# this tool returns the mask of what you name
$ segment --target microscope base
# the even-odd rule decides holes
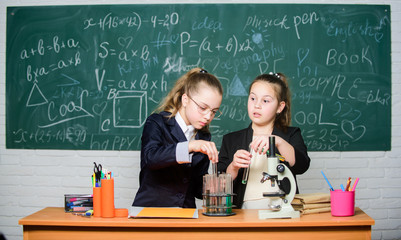
[[[292,209],[288,209],[284,208],[278,211],[268,210],[259,210],[258,215],[259,215],[259,219],[264,219],[283,218],[300,218],[300,212]]]

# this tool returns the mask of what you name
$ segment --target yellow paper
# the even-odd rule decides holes
[[[145,207],[141,208],[137,208],[130,215],[130,217],[151,218],[198,218],[197,209],[191,208],[173,208],[153,207]]]

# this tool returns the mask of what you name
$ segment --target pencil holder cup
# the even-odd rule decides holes
[[[115,216],[114,195],[114,180],[113,178],[111,179],[101,179],[101,217],[107,218],[111,218]]]
[[[93,187],[93,216],[96,217],[101,217],[101,187]]]
[[[344,191],[337,189],[339,190],[330,191],[331,205],[331,212],[332,216],[353,216],[355,212],[355,191]]]

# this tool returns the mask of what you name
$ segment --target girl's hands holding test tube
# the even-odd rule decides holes
[[[212,163],[217,163],[218,161],[218,151],[216,147],[214,142],[202,140],[191,140],[188,145],[189,151],[190,152],[200,152],[206,154]]]
[[[241,168],[248,168],[252,156],[251,153],[245,150],[238,150],[234,155],[233,161],[232,163],[234,168],[238,169]]]
[[[251,154],[251,153],[245,150],[241,149],[239,150],[237,150],[233,157],[233,161],[230,164],[227,169],[227,173],[229,173],[232,177],[234,179],[236,178],[238,174],[238,170],[241,168],[248,168],[250,164],[252,155]]]

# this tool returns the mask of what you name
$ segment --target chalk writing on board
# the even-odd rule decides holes
[[[292,94],[292,125],[300,127],[309,151],[389,150],[391,146],[391,34],[389,5],[338,5],[300,4],[295,6],[283,4],[157,4],[147,5],[43,6],[39,7],[8,7],[7,12],[6,136],[8,148],[113,150],[140,150],[142,126],[148,117],[163,99],[178,78],[193,67],[201,67],[216,75],[223,84],[224,94],[221,106],[222,116],[213,120],[210,129],[214,141],[219,148],[224,134],[247,127],[250,123],[247,108],[248,87],[257,74],[282,71],[288,78]]]

